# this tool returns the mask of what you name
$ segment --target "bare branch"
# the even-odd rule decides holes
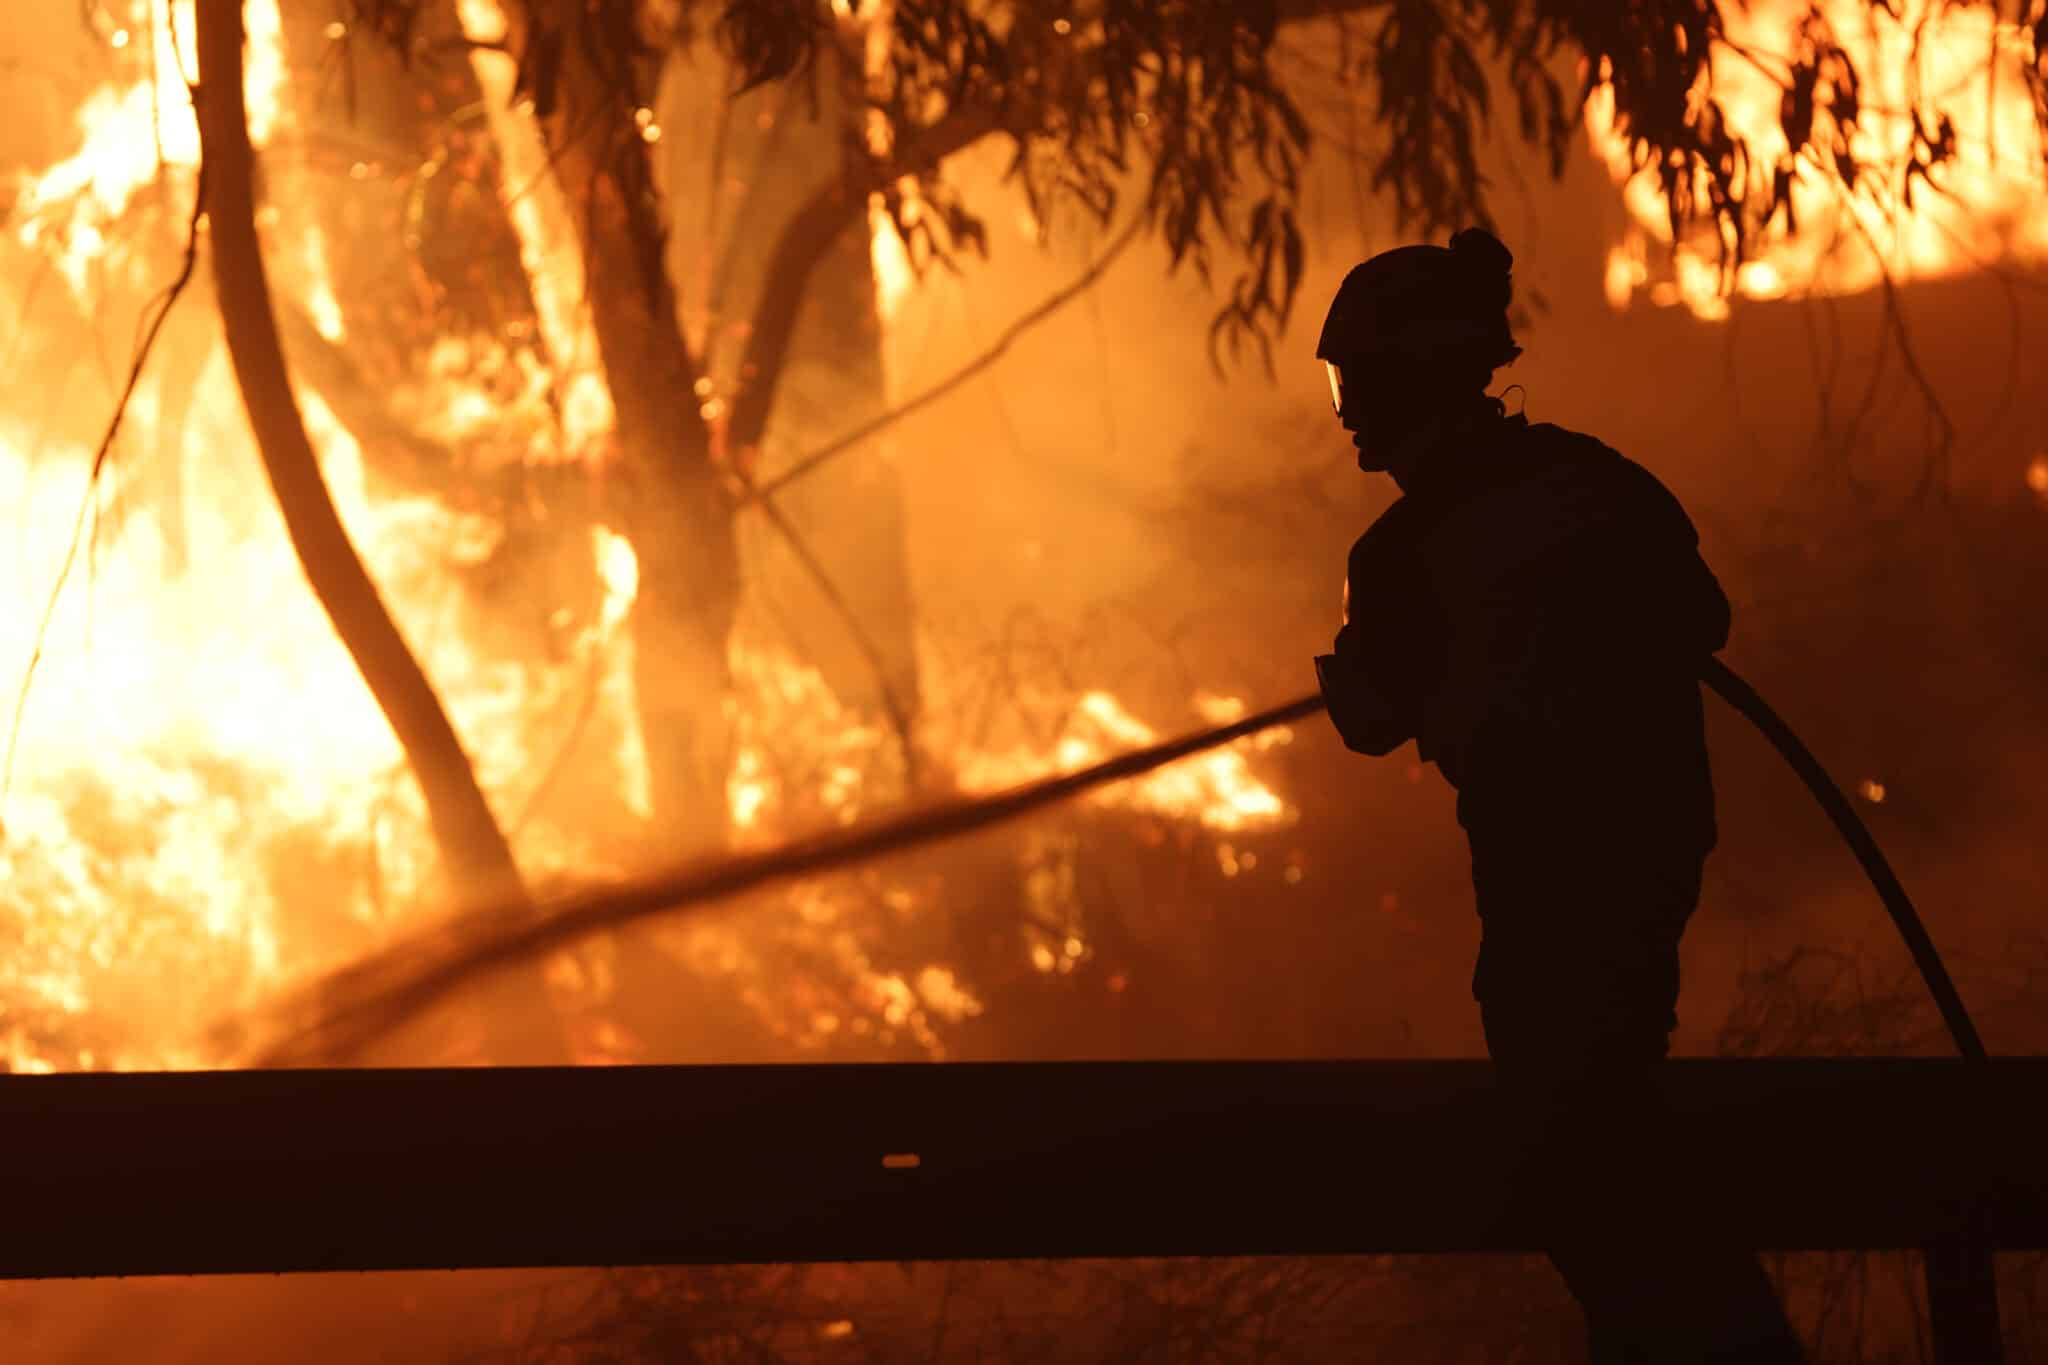
[[[984,111],[951,114],[905,147],[887,163],[878,163],[863,178],[835,180],[820,190],[791,219],[776,242],[764,274],[767,286],[753,319],[740,372],[752,377],[735,398],[727,434],[730,449],[737,455],[761,443],[795,329],[796,320],[815,268],[841,234],[866,218],[869,195],[900,177],[930,170],[952,154],[998,130],[996,119]]]
[[[776,477],[753,486],[744,495],[743,503],[751,503],[770,496],[950,393],[998,361],[1021,336],[1090,289],[1145,226],[1144,218],[1134,218],[1095,261],[1075,280],[1011,324],[985,352],[915,398],[876,417],[819,450],[799,459]]]
[[[891,684],[888,666],[870,632],[792,522],[769,497],[749,490],[746,501],[764,514],[783,539],[844,624],[873,673],[885,713],[898,739],[908,785],[914,792],[918,785],[919,765],[910,710]]]
[[[76,559],[93,497],[134,393],[166,319],[190,283],[196,269],[199,221],[206,208],[206,168],[202,161],[181,267],[173,280],[152,302],[153,312],[133,356],[129,372],[89,468],[87,484],[58,574],[40,619],[15,705],[4,761],[0,766],[0,800],[10,791],[19,739],[28,701],[55,611]]]

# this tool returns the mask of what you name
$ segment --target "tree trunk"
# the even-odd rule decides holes
[[[567,32],[547,26],[547,8],[526,0],[511,36],[512,51],[547,44],[555,72],[548,103],[535,109],[558,176],[579,209],[588,305],[615,408],[621,500],[639,567],[639,590],[634,609],[635,682],[655,815],[669,856],[719,846],[728,832],[725,785],[730,759],[728,641],[737,612],[740,578],[733,529],[733,498],[713,455],[710,429],[698,410],[697,366],[685,343],[664,261],[665,233],[635,91],[648,82],[615,51],[597,49],[594,25],[572,20]]]
[[[705,364],[692,352],[679,316],[652,156],[652,66],[595,14],[568,14],[535,0],[507,8],[506,49],[519,55],[556,176],[579,208],[588,305],[614,404],[627,525],[640,560],[640,591],[635,610],[636,686],[656,812],[665,836],[689,851],[722,842],[728,830],[724,786],[730,760],[728,640],[738,614],[741,588],[732,469],[753,461],[790,370],[828,373],[846,365],[845,332],[866,337],[867,358],[853,357],[856,396],[818,399],[837,416],[880,403],[879,335],[865,228],[867,195],[889,178],[861,156],[849,155],[857,131],[843,90],[829,96],[840,114],[820,121],[809,158],[828,167],[821,179],[792,182],[809,196],[763,201],[774,213],[733,233],[730,260],[747,263],[757,282],[731,375],[733,400],[698,385],[719,362],[717,336],[707,337]],[[813,507],[810,521],[837,524],[826,545],[828,567],[847,570],[840,592],[883,661],[879,671],[862,660],[863,678],[886,677],[901,710],[915,704],[902,541],[888,475],[860,474],[830,519]],[[968,112],[901,149],[889,175],[928,167],[994,129],[992,116]],[[821,655],[853,655],[844,626],[811,632]],[[846,287],[821,325],[810,302],[831,274]],[[836,661],[832,671],[860,706],[884,689],[852,682],[856,669]],[[812,348],[801,332],[837,321],[842,332]]]
[[[865,207],[868,155],[863,138],[858,34],[818,54],[814,93],[791,83],[765,85],[737,97],[727,93],[737,76],[710,52],[696,52],[664,99],[664,126],[716,131],[662,141],[670,197],[686,205],[671,258],[686,295],[686,316],[703,319],[705,368],[723,389],[744,387],[734,326],[780,309],[770,293],[792,290],[800,299],[760,450],[747,454],[755,478],[769,479],[791,462],[887,408],[877,293]],[[841,599],[833,603],[773,523],[756,517],[741,526],[748,599],[767,605],[799,657],[818,669],[842,706],[871,718],[913,722],[920,694],[902,492],[898,472],[882,449],[827,466],[780,498],[782,511]],[[854,209],[809,270],[776,272],[765,244],[780,239],[822,191],[844,182]]]
[[[199,0],[196,34],[202,86],[198,101],[206,201],[220,310],[233,368],[260,454],[304,573],[397,737],[422,790],[438,849],[456,901],[460,906],[523,904],[525,889],[507,843],[477,786],[471,766],[440,703],[383,604],[336,513],[294,398],[282,355],[254,220],[253,165],[242,92],[242,0]]]

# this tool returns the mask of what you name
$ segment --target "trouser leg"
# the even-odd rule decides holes
[[[1572,1074],[1511,1072],[1504,1085],[1511,1133],[1518,1139],[1521,1160],[1516,1182],[1527,1212],[1541,1227],[1552,1261],[1586,1315],[1591,1360],[1599,1364],[1643,1361],[1659,1365],[1790,1364],[1803,1358],[1768,1278],[1755,1254],[1715,1231],[1710,1211],[1687,1200],[1685,1175],[1664,1166],[1671,1139],[1649,1067],[1640,1065]]]
[[[1554,1264],[1585,1311],[1595,1362],[1794,1362],[1801,1354],[1756,1255],[1714,1231],[1714,1211],[1689,1200],[1693,1182],[1669,1165],[1675,1138],[1657,1086],[1679,994],[1678,944],[1700,889],[1700,857],[1656,854],[1619,838],[1590,847],[1583,840],[1474,834],[1474,879],[1486,935],[1473,981],[1516,1155],[1518,1196],[1542,1232]]]

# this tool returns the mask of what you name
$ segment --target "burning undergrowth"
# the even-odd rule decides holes
[[[738,847],[652,878],[609,886],[557,879],[563,898],[533,910],[466,914],[296,990],[258,1031],[286,1047],[273,1060],[342,1060],[483,973],[523,959],[544,959],[548,994],[522,1007],[559,1013],[580,1061],[729,1060],[888,1052],[939,1058],[961,1045],[987,1053],[1021,1023],[1011,1005],[1044,978],[1075,978],[1065,1048],[1087,1050],[1089,994],[1114,1001],[1137,974],[1155,1011],[1176,994],[1175,978],[1142,959],[1162,942],[1201,934],[1204,890],[1242,875],[1248,903],[1256,881],[1287,887],[1303,880],[1300,851],[1278,851],[1293,815],[1235,748],[1212,750],[1099,790],[1016,829],[973,835],[993,820],[969,783],[1002,782],[999,809],[1040,807],[1075,768],[1150,742],[1153,733],[1103,692],[1075,697],[1052,746],[996,749],[948,774],[961,796],[891,794],[906,769],[882,727],[849,720],[784,657],[742,653],[741,678],[763,683],[733,771],[733,809],[746,817]],[[994,1034],[976,1025],[991,991],[1004,999]],[[1275,727],[1244,743],[1270,749],[1291,736]],[[1211,717],[1242,711],[1225,698],[1200,698]],[[1154,893],[1176,869],[1181,887],[1163,908]],[[876,818],[866,808],[894,804],[912,809]],[[1188,863],[1207,875],[1189,884]],[[934,833],[954,841],[921,847]]]
[[[107,533],[87,519],[93,547],[48,625],[26,710],[4,853],[16,951],[6,965],[10,1064],[19,1069],[204,1065],[219,1061],[201,1027],[324,971],[429,929],[438,888],[422,807],[396,747],[310,602],[280,530],[260,506],[256,472],[217,385],[196,406],[213,471],[187,491],[182,511],[208,555],[166,579],[155,513],[145,506]],[[554,606],[539,637],[505,621],[493,567],[563,535],[387,487],[375,494],[354,439],[316,403],[311,409],[332,488],[408,631],[419,642],[535,883],[554,891],[644,866],[661,839],[648,817],[629,686],[632,547],[601,524],[581,536],[582,554],[537,554]],[[719,982],[771,1036],[811,1050],[832,1040],[945,1054],[933,1023],[958,1024],[981,1012],[976,990],[936,935],[905,932],[916,921],[942,922],[970,885],[1027,909],[996,956],[1040,973],[1070,974],[1090,950],[1073,904],[1073,841],[1036,833],[1002,871],[923,865],[810,882],[716,922],[635,935],[630,949],[655,961],[621,969],[617,941],[557,954],[544,972],[554,996],[531,1007],[562,1011],[583,1060],[647,1060],[685,1046],[686,1021],[629,1009],[619,982],[655,978],[665,1001]],[[901,747],[881,723],[844,712],[816,673],[767,643],[735,652],[736,750],[728,793],[741,851],[910,801]],[[1043,685],[1006,697],[1018,660],[984,644],[980,674],[966,649],[932,659],[924,743],[945,755],[948,786],[970,793],[1070,769],[1159,737],[1109,692]],[[1214,845],[1287,823],[1288,807],[1252,770],[1253,750],[1286,740],[1280,731],[1101,793],[1092,821],[1122,818]],[[85,497],[83,453],[45,450],[14,463],[22,521],[44,571],[62,561],[64,518]],[[1187,720],[1229,720],[1243,704],[1206,693],[1191,700]],[[15,656],[34,653],[36,620],[15,617]],[[523,659],[491,650],[514,639],[530,645]]]
[[[25,384],[14,392],[0,467],[22,536],[24,580],[52,584],[52,613],[10,612],[0,644],[23,680],[19,750],[10,750],[3,852],[16,953],[6,967],[7,1064],[19,1069],[200,1065],[219,1061],[198,1026],[426,932],[445,898],[423,804],[402,752],[316,606],[267,495],[201,288],[175,299],[146,382],[104,470],[86,451],[74,404]],[[273,205],[263,210],[306,422],[340,516],[440,695],[528,879],[545,893],[615,878],[663,859],[634,679],[633,611],[645,596],[642,559],[598,492],[615,454],[578,409],[578,389],[541,357],[566,260],[536,257],[546,233],[513,206],[519,242],[488,212],[465,219],[442,201],[490,202],[491,140],[462,118],[417,169],[358,152],[345,171],[359,191],[338,211],[324,188],[299,196],[348,140],[307,124],[282,75],[298,18],[261,3],[250,11],[249,134],[269,159]],[[903,741],[929,749],[942,791],[972,792],[1070,767],[1156,736],[1123,699],[1080,683],[989,692],[986,681],[930,661],[915,737],[840,710],[819,675],[771,643],[734,645],[729,811],[739,850],[918,799]],[[10,250],[33,268],[20,305],[31,373],[67,378],[68,345],[103,349],[194,244],[182,240],[200,156],[184,86],[193,69],[191,6],[175,2],[100,15],[113,72],[79,106],[76,149],[18,184]],[[787,943],[713,924],[648,935],[655,955],[725,980],[776,1033],[808,1047],[842,1027],[942,1049],[926,1017],[961,1022],[981,1006],[944,957],[875,966],[847,919],[893,924],[928,912],[940,897],[929,874],[917,888],[856,878],[799,885],[784,903]],[[1286,804],[1230,749],[1106,792],[1101,810],[1145,811],[1220,838],[1286,822]],[[1010,871],[1048,928],[1015,936],[1012,953],[1032,972],[1070,974],[1089,949],[1060,902],[1072,868],[1040,849]],[[556,956],[532,1010],[600,1015],[621,972],[616,943]],[[375,252],[330,250],[334,225],[388,230],[420,257],[378,277]],[[660,1046],[612,1021],[581,1030],[573,1056],[619,1059]],[[493,227],[462,269],[436,275],[430,247],[472,220]],[[531,291],[475,277],[479,260],[520,271],[522,248]],[[1242,703],[1200,693],[1178,701],[1213,719]]]

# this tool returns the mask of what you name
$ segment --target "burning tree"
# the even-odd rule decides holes
[[[2010,154],[2041,110],[2041,5],[1584,7],[1555,4],[252,4],[250,129],[270,192],[252,202],[293,378],[344,523],[406,622],[434,620],[449,594],[422,594],[413,579],[455,581],[506,610],[505,652],[554,664],[539,682],[503,683],[484,650],[409,630],[513,842],[541,875],[586,866],[587,848],[534,841],[556,764],[506,733],[563,722],[645,738],[651,800],[642,809],[712,845],[760,818],[763,736],[806,760],[756,842],[787,826],[832,825],[856,804],[844,773],[921,727],[926,761],[976,791],[1157,738],[1086,670],[1042,742],[1015,752],[944,742],[921,708],[958,679],[919,674],[909,601],[886,542],[901,530],[858,439],[887,427],[874,327],[878,291],[993,251],[984,221],[1017,206],[966,198],[947,155],[997,143],[1035,229],[1062,231],[1073,206],[1122,236],[1151,233],[1169,265],[1224,275],[1215,358],[1263,357],[1281,336],[1301,276],[1300,169],[1313,144],[1312,77],[1373,104],[1363,169],[1416,232],[1489,216],[1480,164],[1488,110],[1556,165],[1583,132],[1626,187],[1631,230],[1607,276],[1616,304],[1643,294],[1707,315],[1817,278],[1828,287],[1883,287],[1902,241],[1913,264],[1934,231],[2034,251],[2036,159]],[[814,1050],[810,1056],[1363,1046],[1315,1013],[1354,968],[1324,950],[1326,977],[1261,974],[1274,906],[1302,866],[1287,847],[1354,838],[1358,811],[1283,840],[1262,836],[1294,813],[1239,749],[1161,774],[992,853],[889,870],[797,896],[788,933],[719,940],[738,1024]],[[49,811],[8,810],[10,900],[35,907],[11,963],[122,962],[76,987],[60,970],[8,1007],[9,1053],[25,1065],[161,1064],[165,1051],[78,1032],[81,1002],[147,992],[159,961],[214,1004],[237,999],[236,952],[270,981],[279,964],[367,953],[408,923],[372,904],[319,954],[300,955],[316,935],[255,915],[245,943],[220,908],[256,892],[240,868],[192,865],[161,834],[146,852],[35,854]],[[383,815],[405,804],[334,761],[382,741],[356,719],[272,743],[284,761],[236,770],[244,750],[207,730],[213,779],[233,784],[237,811],[372,812],[326,840],[224,846],[319,890],[355,886],[357,843],[389,848]],[[96,878],[135,898],[135,879],[167,868],[177,879],[148,891],[206,906],[205,921],[110,941],[57,934]],[[107,807],[125,829],[210,817],[218,791],[185,771],[101,773],[79,804]],[[791,626],[805,669],[734,634],[763,561],[777,544],[815,597]],[[187,637],[183,660],[243,727],[282,707],[208,668],[208,637]],[[646,952],[596,945],[561,968],[576,989],[655,971]],[[210,343],[194,297],[170,314],[158,361],[197,371]],[[1192,967],[1171,960],[1187,926],[1142,923],[1198,902],[1202,930],[1233,946]],[[1186,1019],[1189,1000],[1253,1000],[1262,1029]],[[635,1002],[647,1030],[678,1027],[673,980],[656,980]],[[66,200],[62,175],[37,177],[16,207],[46,225]],[[404,902],[418,851],[369,862],[389,902]],[[612,645],[636,636],[634,678],[612,668]],[[97,270],[112,253],[57,256],[58,270]],[[133,223],[81,220],[103,243],[121,240]],[[165,163],[196,170],[166,121]],[[760,702],[757,715],[721,706],[731,685]],[[235,573],[279,575],[278,562],[235,558]],[[221,549],[209,512],[186,542]],[[179,933],[198,946],[152,957],[152,944]],[[284,651],[308,649],[281,606]],[[314,98],[353,96],[356,122]],[[1075,636],[1049,637],[1044,653],[1072,656]],[[158,433],[172,429],[176,394],[160,401]],[[108,707],[92,721],[113,729],[133,711]]]
[[[988,138],[1010,144],[1013,176],[1036,223],[1070,200],[1108,223],[1135,184],[1136,220],[1207,277],[1218,245],[1243,256],[1211,340],[1269,354],[1302,274],[1302,240],[1294,213],[1310,131],[1274,62],[1280,24],[1321,19],[1334,25],[1343,75],[1376,89],[1386,140],[1368,152],[1372,179],[1417,231],[1490,218],[1476,151],[1499,84],[1513,97],[1521,133],[1560,167],[1579,111],[1592,101],[1618,157],[1644,176],[1688,271],[1710,243],[1718,292],[1765,277],[1755,249],[1827,184],[1874,201],[1881,183],[1911,200],[1959,151],[1954,119],[1920,80],[1904,112],[1872,114],[1859,96],[1875,52],[1855,59],[1853,23],[1902,23],[1860,6],[1806,8],[1766,50],[1743,14],[1689,2],[1620,12],[1568,4],[1458,6],[1293,0],[1253,5],[705,4],[525,3],[468,5],[458,32],[517,63],[513,94],[532,115],[574,212],[592,327],[615,413],[620,479],[631,487],[632,539],[640,560],[636,679],[658,810],[713,837],[731,755],[722,709],[742,580],[735,523],[748,510],[769,516],[788,537],[888,514],[880,503],[784,519],[775,498],[819,466],[774,450],[774,420],[796,382],[788,373],[806,300],[856,280],[871,215],[886,218],[914,270],[988,244],[984,221],[944,177],[944,160]],[[748,235],[715,257],[713,270],[758,282],[748,317],[710,316],[725,299],[702,300],[697,337],[686,335],[668,242],[676,219],[693,210],[718,215],[720,155],[748,112],[748,90],[796,80],[822,115],[789,137],[818,145],[822,182],[794,197],[766,166],[738,216]],[[879,702],[909,749],[917,693],[901,587],[875,592],[826,597],[852,625],[868,687],[839,659],[826,666],[842,698]],[[735,85],[694,108],[714,113],[705,206],[663,181],[657,151],[685,139],[659,117],[662,75],[690,59],[685,81]],[[357,21],[407,52],[451,38],[449,5],[357,0]],[[2005,62],[2028,31],[1981,5],[1938,6],[1985,30],[1987,63]],[[1747,59],[1781,94],[1773,125],[1721,96]],[[1955,44],[1923,51],[1919,28],[1903,64],[1948,60]],[[2039,104],[2046,78],[2037,59],[2016,64]],[[844,357],[871,319],[831,327]],[[1882,117],[1910,120],[1904,140],[1869,130]],[[843,306],[872,310],[863,286]],[[797,545],[821,581],[831,571]]]
[[[1674,248],[1713,256],[1718,290],[1763,278],[1742,269],[1819,184],[1876,196],[1888,178],[1910,192],[1967,150],[1924,88],[1911,108],[1868,110],[1858,95],[1870,57],[1844,34],[1852,17],[1899,25],[1882,10],[1802,10],[1789,49],[1765,62],[1781,95],[1774,128],[1721,98],[1733,62],[1757,64],[1754,37],[1724,7],[1675,5],[1617,15],[1565,6],[1322,3],[1108,6],[434,3],[360,0],[281,12],[251,56],[323,69],[387,125],[410,103],[414,125],[437,124],[433,154],[410,183],[402,244],[421,292],[414,352],[439,357],[433,321],[484,257],[525,267],[500,287],[504,334],[522,341],[508,384],[464,393],[465,404],[534,421],[544,466],[573,472],[527,485],[581,551],[593,618],[631,626],[637,739],[644,750],[650,811],[684,848],[719,844],[735,784],[728,700],[748,517],[759,517],[819,586],[810,616],[839,615],[839,644],[812,619],[796,626],[836,699],[885,716],[913,753],[920,684],[900,573],[847,574],[895,526],[886,479],[832,519],[796,499],[853,464],[848,441],[805,455],[802,390],[834,363],[873,351],[875,262],[905,261],[913,274],[987,246],[986,205],[967,202],[947,173],[947,157],[987,141],[1005,143],[1025,209],[1043,232],[1068,208],[1160,238],[1169,262],[1209,275],[1226,254],[1238,262],[1211,332],[1213,355],[1270,355],[1301,279],[1300,169],[1312,139],[1280,35],[1327,33],[1338,81],[1373,95],[1384,140],[1363,149],[1368,174],[1414,231],[1489,217],[1478,151],[1495,101],[1511,98],[1517,135],[1559,165],[1589,99],[1612,146],[1652,182]],[[364,225],[335,194],[312,196],[319,227],[283,315],[315,428],[344,427],[385,475],[415,455],[447,489],[446,457],[479,429],[457,423],[438,445],[364,392],[390,380],[372,329],[351,330],[350,312],[375,289],[361,265],[336,289],[333,241]],[[1990,27],[1986,59],[2012,67],[2039,107],[2038,8]],[[750,155],[763,170],[722,218],[690,200],[677,166],[700,163],[712,182]],[[1881,117],[1920,130],[1874,158],[1858,132]],[[379,184],[381,149],[340,153],[351,185]],[[428,182],[470,188],[459,230]],[[860,433],[889,421],[870,391]],[[850,387],[874,388],[874,366],[862,359]],[[478,224],[476,253],[452,247]],[[373,50],[403,58],[373,72]],[[810,178],[774,173],[801,159]]]
[[[473,5],[460,16],[465,42],[501,51],[517,68],[512,93],[532,115],[573,213],[595,339],[611,401],[640,570],[635,683],[659,812],[721,811],[731,754],[721,710],[741,589],[736,521],[752,511],[771,519],[848,622],[909,759],[916,680],[898,630],[881,646],[775,499],[843,450],[776,460],[771,437],[807,297],[834,282],[824,263],[868,223],[901,246],[913,273],[988,245],[984,221],[945,176],[945,158],[990,138],[1011,146],[1011,177],[1042,230],[1060,205],[1077,204],[1107,227],[1135,185],[1131,230],[1153,229],[1176,267],[1188,261],[1208,279],[1219,247],[1243,260],[1211,330],[1212,355],[1270,352],[1301,279],[1300,164],[1311,137],[1274,50],[1283,21],[1332,24],[1339,81],[1371,84],[1386,141],[1366,153],[1373,185],[1390,193],[1400,222],[1420,231],[1491,217],[1477,153],[1498,88],[1513,96],[1520,134],[1560,168],[1582,108],[1593,107],[1605,147],[1656,200],[1677,267],[1715,298],[1764,278],[1763,246],[1797,232],[1800,209],[1827,186],[1885,210],[1930,188],[1967,142],[1921,81],[1908,79],[1906,105],[1867,110],[1859,92],[1878,49],[1846,33],[1854,20],[1906,29],[1888,10],[1806,8],[1771,49],[1757,45],[1752,22],[1719,6],[1675,5],[1621,15],[1570,5],[1315,4],[1090,6],[729,4],[652,7],[621,1],[578,7]],[[693,338],[674,278],[669,203],[654,149],[677,142],[659,111],[662,74],[691,57],[734,85],[716,105],[712,186],[736,103],[765,84],[800,82],[825,114],[808,131],[838,149],[825,182],[711,268],[758,280],[753,310],[723,335],[708,305]],[[2039,107],[2044,75],[2030,31],[2010,22],[1984,27],[1983,70],[2014,66]],[[382,1],[356,5],[357,21],[407,51],[433,30],[435,7]],[[1977,7],[1942,6],[1913,31],[1900,63],[1953,62],[1930,24]],[[1771,121],[1730,69],[1762,70],[1780,97]],[[843,700],[854,695],[844,668],[827,671]],[[741,221],[775,219],[750,201]]]

